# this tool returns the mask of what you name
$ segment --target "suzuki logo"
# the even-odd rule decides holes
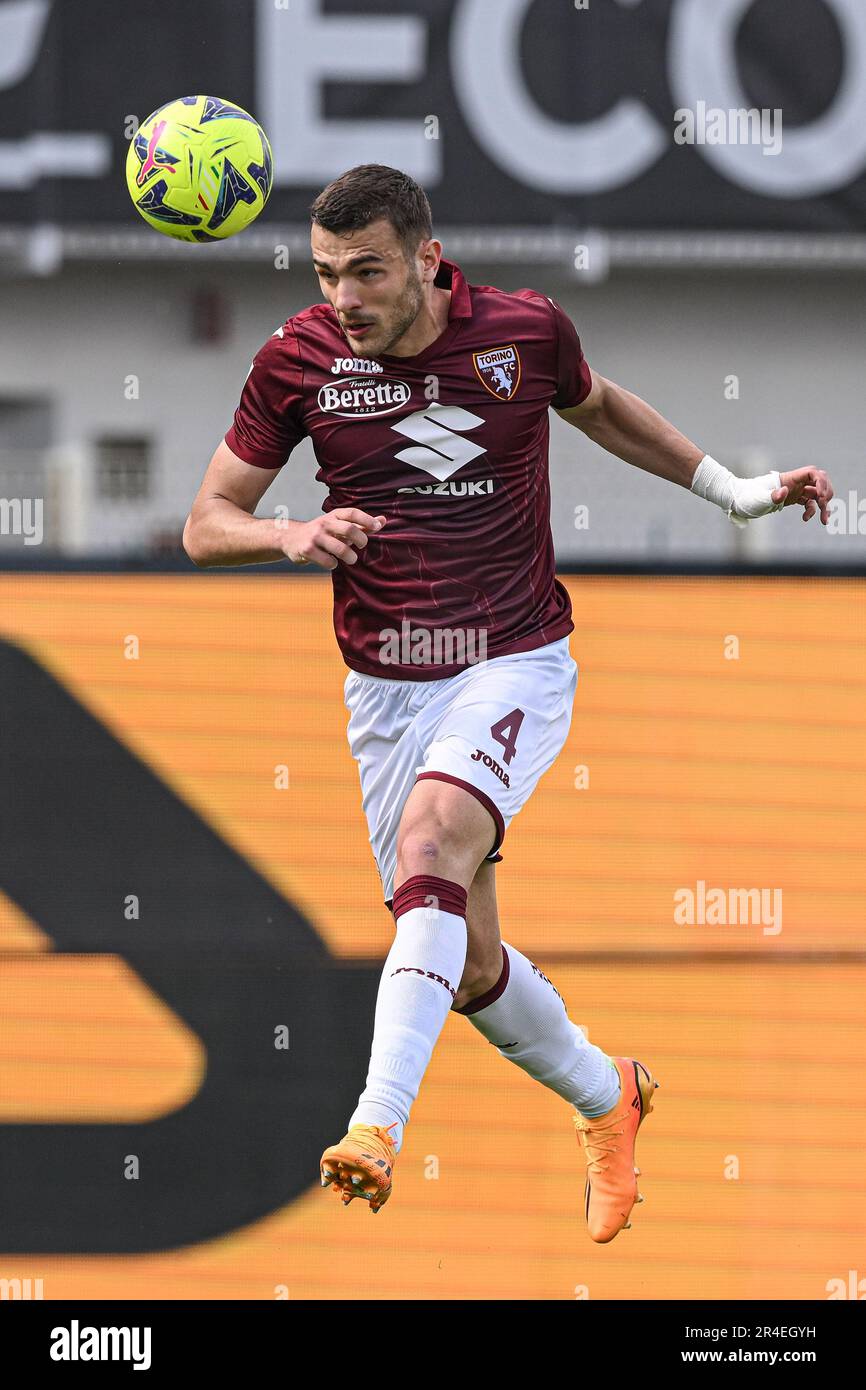
[[[395,454],[397,458],[432,475],[442,483],[467,463],[485,452],[485,448],[476,442],[464,438],[460,432],[472,430],[485,423],[484,419],[458,406],[447,406],[434,402],[423,410],[415,412],[390,428],[415,441],[417,446],[404,449]]]

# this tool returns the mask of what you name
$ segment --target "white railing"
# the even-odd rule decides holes
[[[155,481],[147,499],[110,499],[98,494],[96,451],[84,443],[55,446],[44,450],[0,449],[0,555],[8,557],[15,553],[33,556],[45,551],[72,557],[83,555],[120,555],[133,552],[146,553],[153,548],[157,534],[165,533],[167,509]]]

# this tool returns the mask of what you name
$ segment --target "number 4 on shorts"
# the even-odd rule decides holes
[[[491,726],[491,734],[494,740],[500,743],[504,750],[504,763],[509,765],[516,751],[516,738],[525,716],[523,711],[515,709]]]

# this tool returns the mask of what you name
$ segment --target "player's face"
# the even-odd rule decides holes
[[[358,355],[372,357],[391,351],[414,322],[424,302],[422,282],[417,264],[407,262],[393,227],[386,219],[379,219],[352,233],[336,235],[314,225],[311,234],[313,258],[323,294],[334,310],[353,351]]]

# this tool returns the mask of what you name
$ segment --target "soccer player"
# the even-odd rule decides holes
[[[637,397],[589,369],[574,326],[557,302],[541,292],[470,285],[433,236],[429,200],[411,177],[385,166],[364,164],[329,183],[312,204],[312,255],[324,300],[288,318],[256,354],[231,426],[212,458],[183,533],[187,554],[200,567],[282,560],[317,564],[332,571],[335,633],[347,668],[344,696],[373,852],[397,931],[380,980],[367,1082],[343,1139],[321,1156],[321,1182],[378,1212],[391,1195],[395,1163],[412,1105],[449,1009],[463,1016],[506,1058],[570,1103],[587,1164],[585,1213],[591,1238],[606,1243],[627,1225],[637,1192],[634,1142],[658,1084],[640,1060],[607,1054],[576,1027],[551,980],[500,935],[493,875],[506,829],[558,755],[569,731],[577,674],[567,641],[574,627],[568,593],[555,577],[548,474],[549,408],[617,457],[714,503],[736,524],[795,503],[826,524],[832,491],[825,472],[812,468],[739,480]],[[309,434],[328,494],[322,515],[306,522],[255,518],[255,508],[299,441]]]

